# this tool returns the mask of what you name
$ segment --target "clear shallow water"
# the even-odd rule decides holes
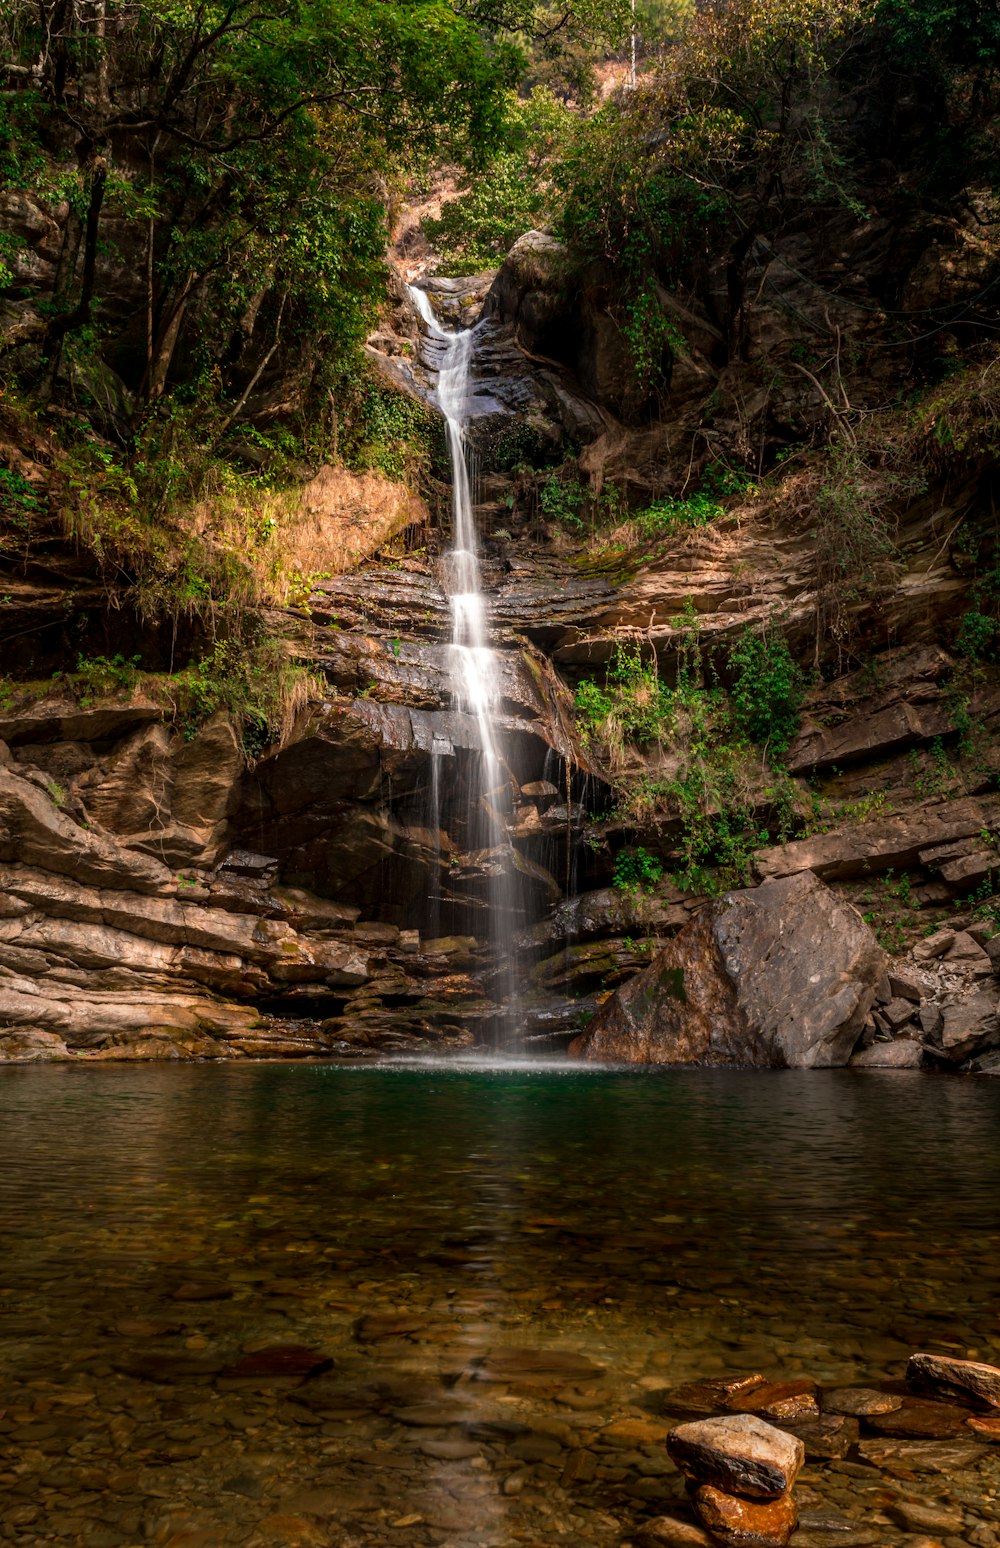
[[[898,1375],[910,1351],[925,1346],[1000,1362],[1000,1084],[908,1074],[682,1072],[270,1065],[5,1069],[0,1078],[0,1541],[103,1544],[354,1543],[615,1543],[644,1516],[672,1508],[679,1482],[662,1458],[663,1392],[687,1378],[753,1369],[833,1383]],[[335,1364],[300,1387],[271,1372],[232,1373],[249,1348],[302,1345]],[[606,1370],[555,1369],[502,1354],[512,1346],[586,1358]],[[804,1485],[827,1499],[839,1463]],[[991,1456],[963,1487],[987,1494]]]

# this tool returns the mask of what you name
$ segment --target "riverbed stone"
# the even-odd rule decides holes
[[[672,1413],[703,1415],[714,1415],[729,1405],[731,1399],[765,1385],[767,1379],[757,1371],[743,1375],[689,1382],[672,1389],[664,1395],[664,1408]]]
[[[906,1399],[898,1410],[878,1415],[870,1415],[867,1420],[868,1426],[879,1434],[903,1438],[938,1440],[948,1440],[964,1434],[966,1418],[970,1417],[969,1410],[943,1403]]]
[[[988,1453],[985,1445],[962,1441],[926,1441],[879,1438],[862,1439],[857,1450],[863,1459],[889,1471],[895,1471],[901,1468],[908,1472],[937,1472],[949,1474],[972,1466]]]
[[[752,1414],[735,1414],[683,1424],[671,1431],[667,1441],[668,1453],[687,1478],[697,1483],[705,1483],[755,1499],[776,1499],[790,1489],[804,1462],[805,1448],[801,1441]]]
[[[788,1492],[766,1501],[748,1499],[726,1493],[710,1484],[702,1484],[695,1489],[692,1496],[694,1506],[703,1524],[714,1539],[730,1548],[784,1548],[796,1526],[798,1518],[796,1504]]]
[[[913,1355],[908,1363],[906,1377],[910,1385],[922,1390],[929,1390],[952,1396],[971,1397],[995,1409],[1000,1409],[1000,1368],[985,1363],[920,1352]]]
[[[653,1517],[642,1523],[632,1535],[638,1548],[713,1548],[714,1539],[701,1527],[690,1522],[667,1516]]]
[[[747,1393],[740,1394],[731,1399],[727,1406],[735,1412],[744,1412],[758,1414],[763,1418],[780,1422],[819,1418],[819,1407],[816,1397],[816,1383],[806,1377],[800,1380],[767,1384]]]
[[[864,1387],[842,1387],[823,1393],[822,1406],[824,1413],[848,1415],[857,1417],[889,1413],[902,1407],[902,1398],[897,1394]]]
[[[668,944],[650,966],[630,980],[605,1003],[568,1051],[577,1057],[615,1062],[790,1067],[827,1067],[847,1064],[863,1027],[887,959],[861,914],[808,871],[729,894],[707,908]]]

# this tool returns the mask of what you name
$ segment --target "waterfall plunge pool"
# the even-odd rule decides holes
[[[677,1511],[683,1492],[663,1450],[669,1388],[690,1379],[758,1369],[770,1377],[812,1375],[822,1386],[896,1378],[914,1348],[1000,1358],[1000,1082],[944,1080],[917,1073],[662,1071],[653,1074],[565,1067],[271,1065],[26,1067],[0,1071],[0,1538],[21,1546],[46,1541],[110,1548],[142,1543],[289,1544],[619,1544],[645,1517]],[[951,1476],[913,1474],[915,1485],[852,1459],[808,1466],[798,1493],[871,1529],[867,1542],[903,1543],[899,1528],[874,1519],[887,1490],[957,1497],[992,1531],[1000,1446]]]

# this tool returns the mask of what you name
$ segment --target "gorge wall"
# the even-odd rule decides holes
[[[666,387],[652,397],[636,385],[611,272],[598,265],[574,274],[553,238],[529,233],[494,277],[427,282],[447,316],[479,324],[471,431],[481,462],[477,508],[492,641],[502,660],[501,730],[515,801],[511,838],[526,905],[511,931],[522,969],[525,1046],[561,1046],[598,1015],[578,1046],[618,1058],[601,1005],[675,937],[688,942],[709,891],[730,884],[715,825],[701,871],[690,868],[692,726],[609,750],[578,710],[580,686],[614,672],[623,642],[665,685],[684,681],[695,649],[703,687],[729,691],[727,649],[746,635],[781,635],[804,676],[799,728],[776,763],[765,745],[739,769],[743,881],[813,873],[870,937],[859,1016],[834,1061],[988,1067],[999,1039],[990,907],[998,865],[1000,687],[995,666],[961,652],[964,619],[990,616],[982,581],[995,569],[997,472],[995,360],[978,352],[982,297],[996,264],[987,199],[973,191],[958,215],[929,222],[887,202],[884,216],[792,223],[778,248],[762,239],[752,248],[743,296],[734,303],[720,267],[700,293],[662,295],[676,326]],[[251,1057],[489,1046],[500,1009],[484,917],[492,856],[473,847],[460,815],[480,745],[472,718],[454,710],[447,662],[448,602],[440,581],[440,467],[421,487],[325,468],[306,483],[290,524],[312,556],[300,596],[259,614],[285,659],[309,669],[279,740],[250,749],[239,714],[223,710],[185,721],[171,685],[174,661],[212,638],[212,617],[193,608],[167,622],[141,610],[58,520],[58,460],[50,441],[6,416],[3,462],[33,492],[30,535],[6,505],[0,643],[6,675],[0,713],[0,1058]],[[957,363],[911,416],[883,414],[893,375],[892,318],[901,307],[946,317]],[[368,352],[384,379],[423,403],[434,388],[402,280]],[[765,475],[723,496],[711,521],[642,533],[630,515],[750,455]],[[54,214],[21,196],[7,204],[43,277]],[[354,532],[358,563],[329,574],[315,552],[333,523]],[[432,769],[439,769],[442,828],[429,825]],[[71,667],[98,659],[98,682]],[[745,1042],[726,1058],[755,1062]],[[597,503],[614,490],[617,516]],[[557,495],[582,491],[573,511]]]

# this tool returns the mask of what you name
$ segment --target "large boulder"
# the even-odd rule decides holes
[[[650,966],[617,991],[570,1047],[571,1055],[614,1062],[782,1067],[826,1067],[846,1065],[860,1033],[885,964],[885,955],[861,915],[808,871],[729,894],[707,907],[667,945]]]

